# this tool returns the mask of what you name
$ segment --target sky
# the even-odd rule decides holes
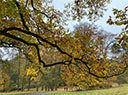
[[[124,26],[117,26],[113,25],[109,25],[105,22],[108,20],[109,16],[112,16],[113,14],[112,9],[115,8],[120,9],[124,9],[127,5],[128,7],[128,0],[112,0],[110,4],[108,4],[106,8],[107,8],[107,11],[104,12],[104,14],[103,18],[99,18],[101,19],[99,20],[95,23],[97,25],[106,31],[109,32],[116,34],[119,34]],[[55,7],[56,8],[62,10],[64,9],[64,4],[68,3],[69,2],[74,0],[54,0],[53,3]],[[77,22],[69,22],[68,28],[69,27],[71,29],[73,29],[73,26],[79,23]],[[80,22],[90,22],[86,19],[84,19]]]

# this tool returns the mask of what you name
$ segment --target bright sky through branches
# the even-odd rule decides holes
[[[128,6],[128,0],[112,0],[111,5],[110,3],[107,7],[107,11],[104,12],[104,14],[103,18],[100,18],[100,20],[96,22],[96,25],[100,26],[100,27],[109,32],[111,32],[115,34],[119,33],[118,34],[121,32],[121,31],[123,27],[121,26],[122,27],[118,26],[113,26],[115,25],[109,26],[111,25],[106,24],[107,19],[108,21],[109,16],[112,16],[113,14],[112,10],[114,9],[112,8],[123,9],[124,9],[124,7]],[[58,9],[63,10],[64,8],[64,4],[65,4],[69,2],[74,1],[72,0],[54,0],[53,2],[55,7]],[[71,28],[73,28],[73,26],[77,23],[79,22],[74,22],[76,23],[72,22],[68,22],[70,23],[68,27],[70,27],[70,29],[73,30]],[[87,20],[88,19],[83,19],[82,22],[86,22]]]

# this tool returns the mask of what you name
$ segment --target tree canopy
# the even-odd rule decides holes
[[[36,64],[36,66],[40,71],[42,64],[44,68],[60,64],[64,65],[69,67],[73,65],[85,72],[96,77],[103,78],[110,77],[121,74],[125,72],[127,68],[127,54],[123,54],[117,57],[110,59],[106,52],[107,47],[104,41],[104,35],[97,33],[97,28],[89,26],[87,30],[81,30],[82,26],[78,28],[74,33],[65,28],[69,19],[72,18],[72,20],[80,20],[86,16],[89,20],[94,21],[103,16],[103,12],[105,11],[105,7],[111,0],[76,0],[66,5],[66,9],[62,12],[56,9],[52,5],[50,0],[0,0],[0,12],[1,10],[0,17],[0,47],[10,47],[19,49],[30,59],[32,63]]]

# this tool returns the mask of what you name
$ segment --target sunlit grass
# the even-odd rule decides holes
[[[121,87],[117,88],[113,88],[109,89],[97,90],[86,91],[72,92],[57,92],[53,93],[49,94],[51,93],[47,94],[48,95],[128,95],[128,87]],[[28,94],[29,95],[30,94],[31,95],[31,93],[46,93],[48,92],[44,92],[38,91],[40,92],[33,91],[29,91],[31,92],[16,92],[12,93],[14,92],[6,93],[0,93],[0,95],[24,95]],[[41,94],[44,95],[46,94]]]
[[[0,95],[21,95],[30,94],[31,95],[31,93],[43,93],[45,91],[37,91],[39,92],[35,91],[25,91],[23,92],[8,92],[0,93]]]
[[[123,87],[119,88],[115,88],[100,90],[96,90],[88,91],[74,92],[60,92],[52,94],[48,94],[51,95],[128,95],[128,87]]]

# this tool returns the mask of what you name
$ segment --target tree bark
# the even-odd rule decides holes
[[[28,81],[28,91],[30,91],[30,86],[31,82],[30,78],[31,80],[31,76],[29,76]]]
[[[18,64],[19,62],[18,67],[18,81],[17,85],[18,85],[17,89],[19,92],[20,88],[20,64],[21,66],[20,61],[20,54],[21,56],[20,52],[19,50],[19,53],[18,62],[19,60]]]

